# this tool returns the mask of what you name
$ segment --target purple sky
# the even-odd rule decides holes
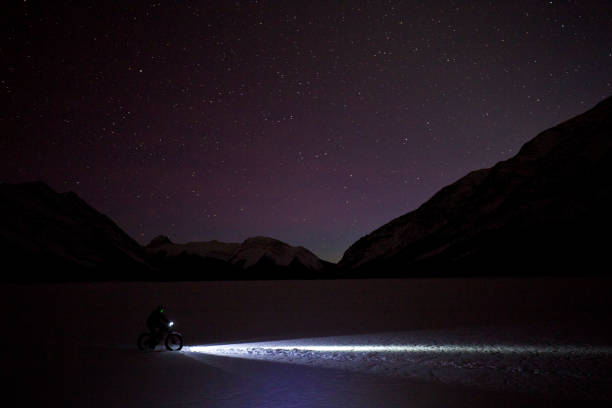
[[[611,1],[424,1],[140,1],[54,2],[16,2],[3,18],[1,89],[5,106],[0,113],[0,179],[8,182],[43,180],[59,191],[73,190],[143,244],[161,233],[178,242],[205,240],[240,241],[257,234],[307,247],[324,259],[337,261],[352,242],[392,219],[416,208],[442,187],[475,170],[515,155],[520,146],[539,132],[584,111],[612,93],[612,5]]]

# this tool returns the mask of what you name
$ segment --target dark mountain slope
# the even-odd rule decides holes
[[[352,274],[407,276],[424,274],[447,275],[488,275],[509,274],[513,275],[601,273],[607,270],[610,264],[608,252],[612,212],[612,98],[608,98],[589,111],[540,134],[524,145],[517,155],[490,168],[472,172],[455,183],[444,188],[416,210],[392,221],[359,240],[345,252],[338,266]]]
[[[58,193],[42,182],[16,184],[0,183],[0,248],[2,261],[6,266],[7,275],[2,280],[23,281],[39,280],[58,281],[66,280],[129,279],[143,279],[150,278],[152,270],[145,260],[145,253],[138,243],[121,230],[112,220],[92,208],[74,193]]]
[[[241,243],[224,243],[216,241],[174,244],[167,237],[159,236],[144,249],[106,216],[98,212],[73,193],[58,193],[42,182],[31,182],[18,184],[0,183],[0,258],[6,270],[1,281],[89,281],[112,280],[157,280],[282,279],[311,278],[323,277],[333,266],[321,260],[305,248],[291,246],[271,238],[261,237],[250,238]]]

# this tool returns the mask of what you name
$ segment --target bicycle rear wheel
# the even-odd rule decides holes
[[[149,333],[142,333],[138,338],[137,345],[139,350],[143,351],[153,349],[155,348],[153,340],[153,336]]]

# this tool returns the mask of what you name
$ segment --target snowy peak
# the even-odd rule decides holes
[[[171,245],[173,244],[169,238],[169,237],[162,235],[160,235],[151,240],[151,242],[146,246],[149,248],[157,248],[166,245]]]
[[[270,262],[279,267],[289,267],[297,264],[310,270],[315,271],[320,271],[324,269],[324,265],[322,261],[311,252],[302,247],[294,247],[275,239],[258,236],[249,238],[242,243],[230,260],[230,262],[245,269],[252,267],[263,261]]]
[[[225,243],[214,240],[210,241],[196,242],[191,242],[183,244],[174,243],[166,236],[160,235],[152,240],[147,246],[147,250],[154,252],[163,252],[169,256],[176,256],[182,254],[193,255],[205,258],[210,258],[224,261],[228,261],[241,244],[235,243]]]
[[[216,241],[192,242],[184,244],[173,243],[166,236],[158,236],[146,248],[152,252],[170,257],[187,256],[194,256],[204,259],[212,259],[225,262],[241,270],[247,270],[253,268],[258,268],[265,272],[266,268],[296,269],[321,272],[325,267],[325,263],[308,250],[302,247],[294,247],[275,239],[261,236],[248,238],[243,243],[228,243]]]

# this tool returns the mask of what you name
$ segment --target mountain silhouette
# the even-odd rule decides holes
[[[57,193],[42,181],[16,184],[4,183],[0,184],[0,249],[3,263],[9,266],[2,280],[19,281],[105,280],[124,279],[147,279],[153,269],[146,259],[146,253],[141,246],[124,232],[109,218],[93,209],[73,192]]]
[[[15,183],[0,183],[0,258],[7,269],[1,281],[88,281],[133,280],[158,281],[224,279],[283,279],[320,277],[330,268],[330,264],[321,260],[305,248],[291,246],[275,239],[264,237],[249,238],[242,243],[224,243],[216,241],[174,244],[165,236],[155,237],[147,247],[143,247],[117,226],[113,221],[90,206],[73,192],[58,193],[42,182]]]
[[[517,155],[490,168],[474,171],[440,191],[417,209],[395,219],[360,239],[347,250],[337,266],[321,260],[305,248],[291,246],[272,238],[252,237],[239,244],[214,241],[174,244],[165,236],[156,237],[146,248],[141,246],[106,216],[93,209],[73,192],[58,193],[42,182],[0,183],[0,258],[5,266],[4,281],[180,280],[231,279],[285,279],[339,277],[363,277],[545,275],[562,275],[607,274],[609,267],[608,247],[612,221],[612,96],[585,113],[541,133],[523,146]]]
[[[240,243],[227,243],[216,241],[192,242],[184,244],[178,244],[171,242],[167,236],[158,236],[145,248],[157,259],[156,264],[172,264],[174,269],[189,271],[193,273],[201,269],[205,265],[212,269],[224,268],[229,276],[238,275],[245,279],[272,277],[280,279],[322,277],[321,273],[328,272],[332,265],[320,259],[306,248],[300,247],[294,247],[275,239],[267,237],[251,237]]]
[[[612,97],[609,97],[587,112],[543,132],[525,144],[515,156],[490,168],[474,171],[440,191],[417,209],[395,219],[360,239],[347,250],[337,267],[355,276],[478,275],[524,275],[593,274],[608,273],[612,199]]]

